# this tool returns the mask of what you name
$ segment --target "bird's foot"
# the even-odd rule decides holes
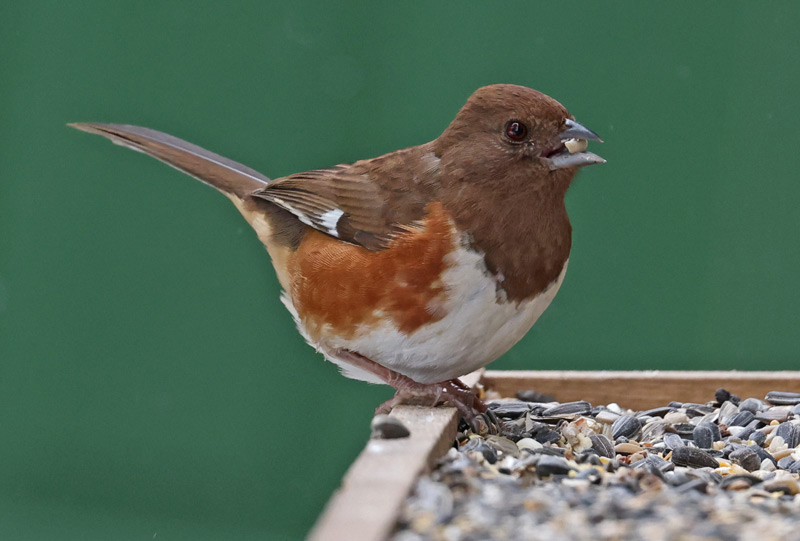
[[[429,384],[423,384],[409,380],[397,386],[399,382],[395,381],[391,384],[397,389],[395,396],[378,407],[375,413],[387,413],[397,405],[423,405],[432,407],[443,404],[448,404],[456,408],[460,415],[475,433],[484,434],[488,433],[497,434],[500,427],[500,423],[496,416],[472,390],[457,379]]]
[[[376,414],[390,412],[396,405],[407,404],[423,405],[432,407],[441,404],[449,404],[455,407],[474,432],[483,434],[488,433],[498,433],[500,422],[494,414],[476,394],[473,390],[458,379],[453,379],[435,383],[426,384],[420,383],[379,364],[357,353],[349,351],[341,351],[338,356],[347,362],[376,375],[397,390],[395,396],[382,404],[376,409]]]

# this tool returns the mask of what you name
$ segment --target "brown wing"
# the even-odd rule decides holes
[[[361,161],[351,165],[342,164],[331,168],[309,171],[274,180],[268,185],[252,193],[253,197],[265,199],[292,213],[302,222],[324,233],[374,251],[383,249],[395,233],[412,226],[423,218],[426,204],[431,201],[431,188],[435,185],[438,172],[433,165],[439,161],[422,146],[403,150],[370,160]]]

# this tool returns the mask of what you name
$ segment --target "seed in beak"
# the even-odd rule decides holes
[[[588,141],[584,139],[577,139],[573,138],[565,141],[564,145],[571,155],[577,153],[584,151],[588,146]]]

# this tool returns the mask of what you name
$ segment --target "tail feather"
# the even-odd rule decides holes
[[[80,130],[104,136],[115,143],[149,155],[217,189],[226,195],[243,199],[255,190],[263,187],[270,182],[269,178],[250,168],[180,139],[152,129],[129,125],[94,123],[74,123],[68,125]]]

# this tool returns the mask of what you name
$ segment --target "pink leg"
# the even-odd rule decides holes
[[[355,352],[344,350],[339,352],[338,357],[350,364],[375,375],[398,391],[394,397],[377,408],[376,413],[388,413],[394,406],[408,402],[421,403],[433,406],[446,402],[452,404],[474,429],[481,414],[485,414],[489,421],[487,424],[490,431],[496,430],[499,424],[496,418],[471,389],[458,379],[453,379],[430,384],[422,384],[377,363]]]

